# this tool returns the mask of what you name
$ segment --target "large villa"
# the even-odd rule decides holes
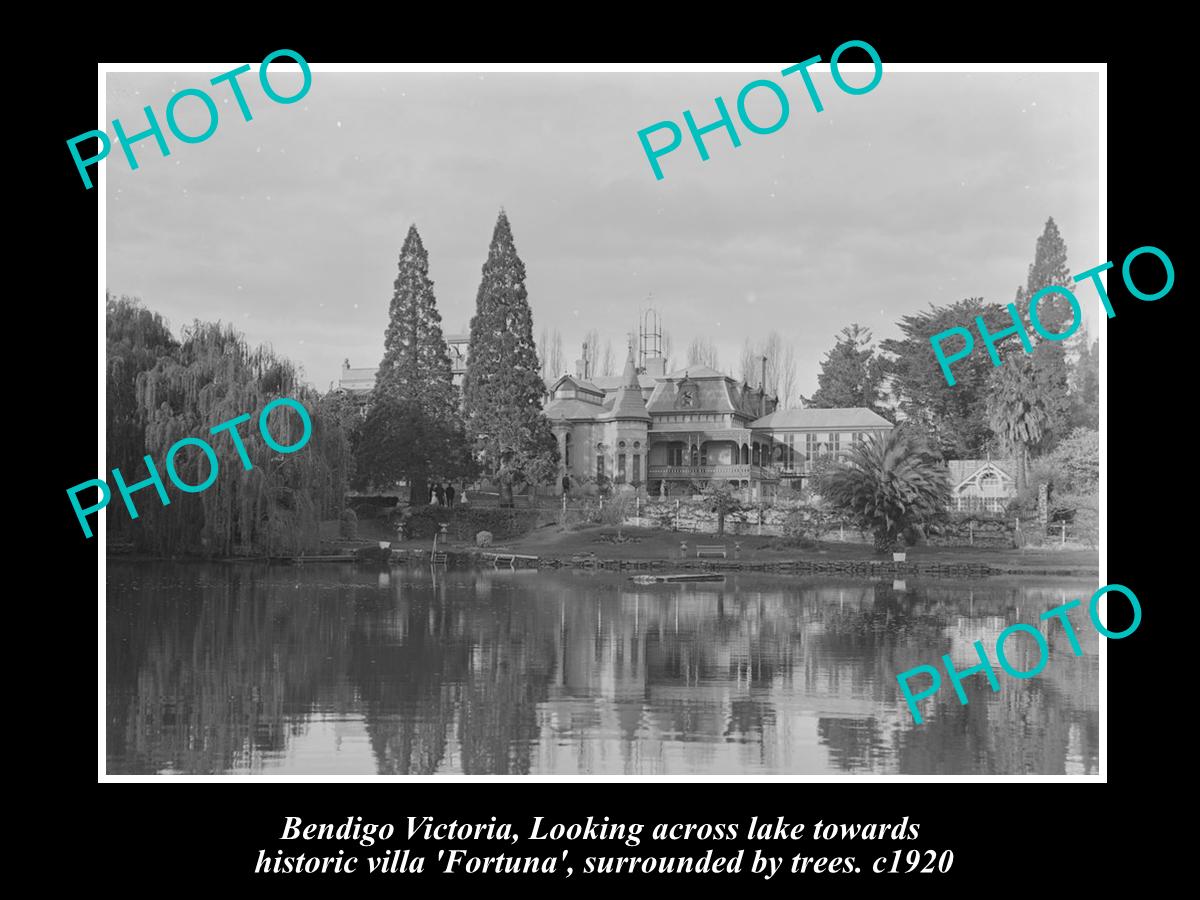
[[[785,479],[799,488],[814,461],[825,454],[840,456],[868,435],[884,434],[894,426],[884,418],[865,408],[777,410],[777,398],[764,390],[705,366],[691,366],[668,373],[663,355],[645,352],[638,367],[631,349],[622,376],[591,376],[586,352],[572,373],[548,381],[545,410],[560,446],[560,477],[569,476],[573,487],[605,480],[630,486],[649,496],[689,495],[705,483],[724,480],[756,500],[770,500]],[[336,390],[363,397],[374,387],[375,369],[352,369],[346,361]],[[454,335],[450,341],[456,384],[465,370],[466,337]]]
[[[883,434],[894,426],[868,409],[777,409],[777,399],[767,392],[705,366],[693,366],[667,373],[663,356],[646,357],[643,367],[636,367],[631,351],[622,376],[584,378],[581,373],[560,376],[551,386],[545,412],[559,441],[561,469],[577,483],[602,477],[644,489],[651,495],[692,494],[698,485],[721,480],[747,491],[753,499],[770,500],[783,479],[802,479],[815,459],[824,454],[841,454],[868,435]]]

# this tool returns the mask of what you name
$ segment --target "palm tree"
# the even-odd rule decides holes
[[[867,440],[851,449],[843,465],[831,467],[820,480],[817,491],[835,508],[857,520],[860,526],[872,529],[876,551],[888,551],[907,527],[927,521],[945,510],[949,496],[949,483],[946,473],[914,432],[902,425],[883,436]]]
[[[1029,357],[1009,358],[993,376],[991,393],[988,399],[988,415],[990,428],[999,439],[1005,451],[1013,454],[1016,467],[1016,487],[1019,494],[1026,488],[1029,449],[1042,440],[1050,419]]]

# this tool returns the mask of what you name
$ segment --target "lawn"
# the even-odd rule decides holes
[[[574,530],[562,530],[557,526],[547,526],[520,538],[497,542],[497,546],[516,553],[547,557],[565,558],[592,553],[599,559],[679,559],[681,542],[686,542],[688,556],[694,558],[696,545],[725,545],[730,559],[734,558],[735,542],[740,544],[739,560],[778,562],[795,560],[814,561],[885,561],[891,557],[875,553],[870,544],[820,540],[809,549],[787,544],[783,538],[765,536],[696,534],[627,527],[620,530],[610,526],[598,526]],[[1008,572],[1054,572],[1086,575],[1099,572],[1097,551],[1073,549],[1062,550],[919,546],[906,549],[908,563],[983,564]],[[425,539],[394,546],[416,546],[432,543]],[[463,542],[453,542],[448,549],[466,547]]]

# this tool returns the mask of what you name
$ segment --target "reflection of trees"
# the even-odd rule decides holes
[[[537,737],[536,712],[538,704],[546,698],[555,658],[552,634],[547,633],[545,617],[539,617],[537,608],[505,600],[500,608],[491,607],[468,621],[475,649],[470,673],[461,688],[458,733],[462,759],[462,769],[465,774],[528,774],[530,767],[530,750]]]
[[[362,610],[352,649],[350,676],[359,689],[365,719],[380,774],[432,774],[444,766],[450,740],[456,738],[462,771],[469,774],[519,774],[529,772],[531,745],[537,737],[535,709],[544,698],[554,663],[552,638],[534,608],[492,592],[490,580],[454,572],[440,577],[435,590],[427,572],[406,573],[402,583],[407,592],[392,606]]]
[[[745,764],[787,771],[798,745],[825,747],[826,764],[847,771],[1047,773],[1096,770],[1098,736],[1095,634],[1078,659],[1052,630],[1052,661],[1040,676],[1022,682],[1001,675],[1002,692],[994,695],[980,675],[966,680],[971,703],[962,707],[946,677],[919,727],[913,724],[896,684],[895,674],[938,659],[1005,622],[1028,621],[1062,602],[1062,590],[1014,583],[890,585],[867,582],[732,576],[722,584],[665,585],[634,589],[620,576],[527,575],[449,571],[433,582],[427,569],[376,573],[350,567],[286,569],[245,566],[122,566],[110,568],[108,748],[114,771],[216,772],[261,767],[265,757],[278,756],[317,712],[363,721],[378,771],[385,774],[482,773],[518,774],[545,767],[562,745],[582,772],[615,762],[631,775],[668,764],[711,768],[722,748],[735,743]]]
[[[110,562],[109,577],[107,664],[107,750],[113,773],[172,770],[191,773],[213,773],[252,767],[261,755],[283,750],[288,738],[284,722],[310,710],[322,686],[333,682],[345,659],[338,652],[347,622],[335,604],[308,596],[298,603],[292,586],[260,567],[244,565],[180,567],[166,564],[131,567]]]
[[[467,647],[452,638],[456,631],[455,611],[422,594],[414,600],[402,600],[395,609],[382,601],[360,609],[351,647],[349,676],[358,689],[379,774],[433,774],[443,762],[447,745],[447,734],[454,715],[453,685],[461,680],[468,664]]]
[[[829,748],[831,761],[839,768],[848,771],[871,771],[877,768],[877,764],[887,758],[890,754],[883,737],[880,724],[876,718],[859,719],[855,718],[822,718],[818,721],[818,737]]]

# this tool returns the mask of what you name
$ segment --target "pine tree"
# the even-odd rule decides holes
[[[917,314],[902,317],[897,325],[904,337],[881,341],[880,349],[889,356],[885,366],[891,393],[895,396],[904,419],[926,438],[932,448],[947,459],[975,458],[982,456],[993,436],[988,424],[987,395],[990,390],[993,365],[989,355],[981,348],[954,366],[955,386],[948,385],[931,352],[930,337],[953,327],[962,327],[975,332],[977,316],[982,316],[990,331],[995,332],[1011,323],[1001,306],[976,297],[965,299],[946,307],[933,306]],[[1023,350],[1015,338],[1008,338],[997,347],[1002,359],[1022,354]]]
[[[855,323],[843,329],[822,363],[822,370],[818,377],[819,389],[805,404],[816,408],[846,408],[861,407],[879,413],[883,378],[883,363],[871,345],[872,336],[870,330]]]
[[[453,478],[461,474],[447,465],[449,447],[466,440],[458,413],[457,392],[453,384],[451,365],[428,268],[428,257],[415,224],[410,227],[401,249],[385,340],[385,350],[371,398],[371,411],[362,426],[358,458],[360,473],[380,485],[406,478],[412,503],[426,499],[428,477]]]
[[[1064,342],[1045,340],[1032,326],[1029,311],[1031,300],[1038,291],[1051,286],[1073,289],[1075,286],[1066,263],[1067,248],[1053,218],[1049,218],[1042,234],[1036,242],[1034,262],[1028,268],[1026,286],[1017,290],[1015,304],[1026,323],[1033,345],[1031,383],[1036,390],[1047,417],[1043,434],[1039,442],[1041,449],[1048,450],[1070,430],[1071,405],[1068,388],[1068,366]],[[1069,327],[1073,317],[1071,307],[1064,296],[1049,293],[1038,302],[1038,318],[1044,329],[1051,334],[1060,334]]]
[[[485,469],[500,482],[502,505],[511,505],[514,485],[548,483],[557,473],[557,443],[542,409],[544,389],[532,329],[532,318],[525,285],[525,268],[517,253],[508,219],[502,209],[495,227],[477,295],[476,312],[471,321],[467,367],[463,386],[465,415],[468,433],[476,439]]]

